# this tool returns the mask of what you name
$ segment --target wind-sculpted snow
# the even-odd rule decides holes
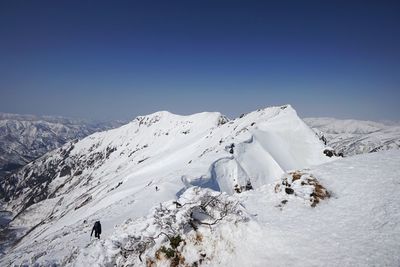
[[[305,121],[321,138],[326,140],[327,144],[333,148],[337,153],[341,153],[345,156],[348,156],[357,154],[368,153],[392,149],[400,149],[400,124],[386,124],[369,121],[349,120],[342,120],[330,118],[306,118]]]
[[[23,244],[2,262],[13,259],[15,264],[31,264],[35,262],[45,266],[56,263],[68,266],[282,266],[399,266],[400,260],[398,253],[400,246],[400,187],[399,178],[400,151],[387,151],[341,159],[309,169],[305,172],[292,172],[284,175],[272,183],[240,194],[229,195],[203,188],[195,187],[189,188],[179,198],[155,205],[145,217],[128,216],[117,224],[104,239],[81,242],[77,236],[84,234],[88,236],[92,225],[87,223],[79,223],[65,227],[56,234],[49,236],[34,248]],[[296,191],[300,194],[275,193],[276,184],[285,181],[292,184],[297,181],[307,181],[311,176],[332,193],[331,197],[321,200],[313,209],[305,200],[303,195],[308,189]],[[68,253],[60,253],[67,243],[69,246]]]
[[[86,249],[78,250],[64,258],[64,264],[69,265],[92,266],[100,265],[135,266],[157,266],[161,265],[170,266],[198,266],[203,264],[210,265],[220,256],[226,253],[227,246],[233,243],[225,232],[221,231],[222,225],[232,227],[249,221],[249,216],[239,202],[237,198],[231,197],[226,194],[195,187],[187,190],[177,201],[169,201],[154,208],[152,214],[143,219],[135,220],[128,219],[116,228],[112,237],[104,242],[96,241]]]
[[[308,126],[301,120],[289,105],[258,110],[231,121],[219,113],[201,113],[188,116],[180,116],[165,112],[159,112],[145,116],[141,116],[120,128],[93,134],[77,142],[71,142],[49,153],[29,164],[2,182],[0,187],[1,195],[7,202],[5,207],[14,212],[15,218],[10,224],[10,229],[19,229],[19,239],[9,253],[9,259],[20,257],[22,250],[27,254],[18,261],[39,262],[44,263],[48,260],[59,262],[68,254],[64,245],[76,246],[78,250],[86,245],[88,237],[87,232],[94,220],[101,220],[105,237],[109,236],[112,232],[113,227],[129,218],[136,218],[147,215],[148,210],[159,203],[180,197],[189,188],[195,186],[225,192],[231,195],[249,188],[260,188],[267,184],[274,183],[286,170],[301,169],[334,160],[324,155],[325,146]],[[40,253],[36,246],[36,241],[47,245]]]

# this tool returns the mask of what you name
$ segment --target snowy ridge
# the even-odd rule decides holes
[[[346,156],[392,149],[400,149],[400,125],[397,123],[387,124],[369,121],[353,120],[342,120],[331,118],[306,118],[305,121],[309,126],[313,128],[320,137],[324,136],[327,140],[327,144],[333,148],[339,153],[343,153]]]
[[[76,248],[64,259],[63,264],[70,266],[103,266],[107,265],[128,266],[263,266],[269,265],[278,266],[398,266],[400,262],[398,252],[400,248],[400,197],[398,193],[400,186],[398,181],[400,160],[400,151],[386,151],[342,159],[307,170],[315,175],[334,195],[314,209],[304,204],[302,195],[275,193],[276,183],[264,185],[256,190],[230,196],[201,188],[190,188],[176,201],[169,201],[154,207],[148,216],[134,220],[129,219],[118,225],[111,236],[105,240],[95,241],[83,249]],[[216,201],[214,212],[225,208],[228,212],[214,214],[208,209],[197,208],[208,204],[210,199]],[[196,227],[189,226],[189,218],[195,218]],[[91,226],[85,226],[88,232]],[[217,223],[215,218],[222,218]],[[374,168],[370,169],[372,163]]]
[[[159,112],[145,116],[140,116],[130,123],[119,128],[91,135],[78,142],[71,142],[60,148],[47,154],[24,167],[1,183],[0,190],[3,198],[7,201],[6,208],[15,212],[15,217],[10,226],[16,233],[17,238],[22,238],[8,253],[7,260],[15,260],[19,262],[39,262],[43,264],[49,261],[60,263],[66,255],[65,244],[75,245],[78,249],[87,245],[87,226],[83,222],[101,219],[105,237],[111,234],[113,227],[129,218],[135,218],[146,215],[149,209],[162,202],[180,197],[187,189],[196,186],[233,194],[236,190],[250,183],[253,188],[259,188],[267,184],[273,183],[286,171],[320,164],[333,160],[322,153],[325,147],[314,133],[297,115],[293,107],[286,106],[261,109],[231,121],[219,113],[201,113],[188,116],[180,116],[165,112]],[[40,247],[32,246],[36,241],[46,245]]]

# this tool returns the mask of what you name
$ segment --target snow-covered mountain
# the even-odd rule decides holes
[[[83,120],[63,118],[63,117],[23,115],[4,113],[0,113],[0,181],[3,176],[52,150],[61,146],[67,142],[76,139],[81,139],[92,133],[120,126],[123,122],[91,122]]]
[[[298,266],[385,265],[394,266],[400,262],[397,252],[400,244],[398,183],[400,152],[394,151],[346,158],[328,157],[324,154],[326,147],[313,130],[302,121],[290,105],[261,109],[231,120],[218,113],[201,113],[188,116],[179,116],[164,111],[140,117],[119,128],[93,134],[77,142],[70,142],[30,163],[0,183],[0,192],[5,209],[13,212],[13,218],[6,229],[2,230],[4,255],[0,260],[0,266],[16,265],[119,266]],[[101,220],[103,231],[101,240],[90,240],[90,230],[96,220]]]
[[[323,154],[324,145],[313,132],[297,115],[291,106],[264,108],[231,121],[219,113],[201,113],[188,116],[180,116],[165,112],[159,112],[146,116],[139,117],[130,123],[119,128],[91,135],[78,142],[70,142],[60,148],[49,153],[27,165],[1,183],[1,195],[8,202],[5,208],[14,212],[15,217],[11,225],[15,227],[25,227],[24,231],[19,231],[18,236],[29,234],[19,243],[26,245],[35,240],[45,239],[57,233],[66,227],[82,224],[84,220],[90,221],[95,218],[101,218],[106,233],[112,229],[114,225],[130,217],[144,216],[152,206],[180,195],[188,188],[194,186],[205,187],[230,194],[240,190],[250,184],[255,188],[272,182],[286,171],[318,164],[332,160]],[[87,239],[82,232],[68,237],[83,245]]]
[[[343,120],[331,118],[307,118],[303,120],[322,138],[322,135],[326,140],[327,144],[337,151],[337,153],[343,153],[344,156],[367,153],[392,149],[400,149],[400,124],[396,123],[380,123],[371,121],[351,120]]]

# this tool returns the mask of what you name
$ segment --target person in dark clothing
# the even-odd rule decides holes
[[[101,230],[101,226],[100,221],[96,221],[93,227],[91,233],[91,237],[94,231],[95,233],[95,237],[99,239],[100,239]]]

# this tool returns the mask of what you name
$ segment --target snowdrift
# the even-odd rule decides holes
[[[285,174],[273,184],[263,185],[257,189],[239,194],[229,195],[197,187],[189,188],[178,200],[165,202],[153,208],[148,216],[134,220],[129,219],[118,225],[112,235],[105,240],[96,240],[84,249],[76,249],[65,258],[63,264],[69,266],[224,266],[399,266],[400,260],[398,253],[400,246],[400,197],[398,193],[400,186],[398,181],[400,158],[400,151],[388,151],[348,158],[329,163],[304,171]],[[333,193],[331,198],[322,197],[316,207],[308,201],[309,191],[315,184],[324,185]],[[276,192],[276,187],[281,184],[291,185],[295,193]],[[322,195],[329,196],[325,190],[320,188]]]

